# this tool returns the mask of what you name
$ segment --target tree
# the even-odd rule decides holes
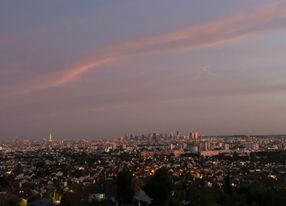
[[[172,190],[173,188],[173,184],[171,176],[166,168],[161,168],[155,172],[154,176],[151,177],[147,182],[144,187],[144,191],[153,199],[152,203],[160,205],[166,205],[170,199]]]
[[[135,194],[135,190],[132,173],[128,170],[124,169],[118,173],[117,180],[117,192],[119,204],[129,203],[132,202],[134,194]]]
[[[230,179],[229,175],[228,175],[224,177],[223,189],[225,193],[230,194],[232,193],[232,188]]]

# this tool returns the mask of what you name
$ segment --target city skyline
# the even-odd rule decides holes
[[[65,138],[89,137],[94,138],[121,136],[132,133],[136,134],[153,132],[166,133],[174,132],[178,130],[186,134],[193,130],[205,135],[257,134],[285,134],[286,108],[285,59],[286,43],[286,1],[272,1],[260,0],[233,2],[225,0],[214,2],[203,0],[198,2],[184,1],[177,2],[171,1],[126,1],[92,2],[63,1],[59,2],[42,2],[32,1],[26,2],[8,1],[0,3],[0,51],[0,138],[27,137],[45,137],[51,132],[57,136]]]

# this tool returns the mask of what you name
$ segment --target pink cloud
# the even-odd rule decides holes
[[[39,85],[38,83],[22,87],[22,93],[26,93],[43,90],[44,89],[53,87],[57,87],[75,80],[85,73],[92,69],[100,67],[101,65],[110,63],[121,57],[152,52],[174,51],[180,49],[206,48],[237,42],[270,32],[286,30],[286,9],[285,5],[277,4],[268,4],[249,11],[245,11],[200,25],[182,29],[177,31],[151,36],[131,39],[131,40],[108,46],[104,48],[100,49],[101,53],[88,60],[83,63],[64,70],[56,74],[44,78],[44,81],[40,81]]]
[[[91,59],[89,63],[68,69],[62,78],[60,78],[59,82],[66,83],[78,78],[82,74],[101,65],[96,63],[99,61],[106,63],[110,62],[109,59],[114,59],[123,56],[152,52],[156,52],[169,51],[187,48],[185,49],[203,48],[216,46],[239,41],[263,34],[267,32],[272,32],[286,29],[286,7],[283,5],[265,5],[250,11],[246,11],[242,12],[200,25],[182,29],[178,31],[146,37],[138,38],[106,47],[101,49],[103,51],[102,54]]]

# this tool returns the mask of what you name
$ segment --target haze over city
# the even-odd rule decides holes
[[[8,139],[18,137],[38,138],[47,136],[51,132],[57,137],[69,138],[98,137],[109,137],[134,133],[138,134],[151,132],[170,133],[178,130],[186,134],[194,130],[206,135],[243,134],[285,134],[286,86],[285,54],[286,48],[286,0],[277,1],[255,0],[249,1],[207,0],[193,1],[183,0],[179,2],[170,0],[118,1],[10,1],[0,1],[0,139]]]

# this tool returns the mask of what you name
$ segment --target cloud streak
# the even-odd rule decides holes
[[[62,71],[63,72],[58,73],[47,81],[44,81],[42,85],[37,85],[38,88],[33,88],[30,92],[42,90],[47,88],[58,87],[62,85],[78,79],[82,75],[92,69],[98,68],[102,65],[114,62],[119,58],[134,55],[155,52],[173,51],[180,49],[186,49],[205,48],[212,47],[243,40],[270,32],[280,31],[286,29],[286,8],[285,4],[268,4],[249,11],[240,12],[233,15],[199,25],[186,28],[173,32],[155,35],[147,37],[137,38],[105,47],[101,49],[99,54],[82,63]],[[24,89],[25,93],[29,93],[29,89]]]
[[[56,81],[53,86],[58,86],[64,84],[73,80],[79,77],[81,74],[86,72],[92,68],[97,67],[104,64],[109,63],[116,60],[115,59],[114,57],[109,57],[111,58],[104,58],[100,59],[100,58],[90,63],[85,64],[78,66],[77,66],[73,69],[67,73],[61,78]]]
[[[100,57],[96,57],[86,64],[67,70],[63,77],[59,78],[59,85],[76,79],[83,73],[104,63],[108,63],[110,59],[137,54],[155,52],[169,51],[186,48],[187,49],[202,48],[215,46],[237,41],[270,32],[286,29],[286,9],[285,5],[263,5],[251,11],[240,12],[232,16],[225,17],[205,24],[182,29],[178,31],[141,38],[138,38],[103,48],[103,52]],[[100,61],[100,64],[96,63]]]
[[[207,65],[203,65],[205,66],[202,66],[198,72],[196,74],[193,79],[194,80],[198,80],[204,75],[210,76],[213,77],[218,77],[218,74],[215,73],[209,70],[209,66]]]

